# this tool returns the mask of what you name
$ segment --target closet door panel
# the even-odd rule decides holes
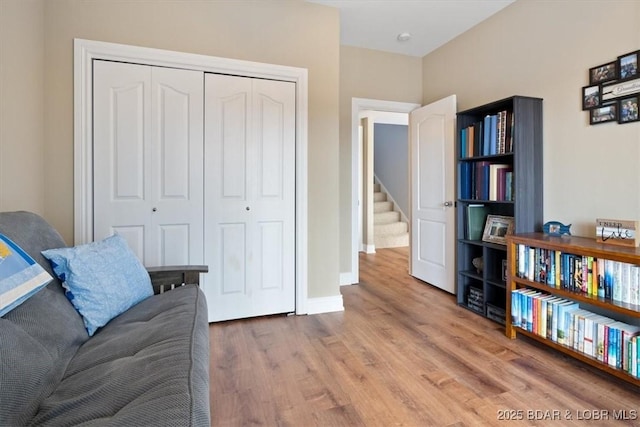
[[[174,264],[203,264],[203,72],[155,67],[108,61],[94,61],[94,145],[94,241],[118,232],[122,234],[144,264],[148,266]]]
[[[145,66],[104,61],[94,61],[94,91],[93,95],[94,109],[94,142],[93,146],[94,172],[94,240],[100,240],[117,232],[123,235],[138,257],[143,261],[147,255],[145,242],[148,237],[151,224],[150,208],[151,182],[146,178],[150,172],[151,76],[150,68]]]
[[[210,266],[210,273],[206,275],[204,287],[208,300],[210,321],[224,320],[295,311],[295,84],[225,75],[206,74],[205,81],[205,261]]]
[[[151,178],[154,184],[154,191],[151,209],[153,237],[149,242],[154,253],[149,265],[187,264],[202,264],[204,247],[204,200],[203,127],[204,73],[196,71],[157,67],[152,67],[152,107],[153,111],[152,168]]]

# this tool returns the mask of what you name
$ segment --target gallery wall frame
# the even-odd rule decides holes
[[[621,124],[632,123],[640,121],[638,114],[638,105],[640,90],[640,77],[638,66],[640,59],[640,50],[635,50],[619,56],[615,60],[590,68],[588,74],[589,84],[581,88],[581,97],[582,111],[589,111],[589,124],[592,125],[613,122]]]

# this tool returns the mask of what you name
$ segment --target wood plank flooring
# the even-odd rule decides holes
[[[526,338],[507,340],[501,326],[456,305],[453,296],[407,275],[407,248],[379,249],[375,255],[360,255],[361,284],[342,287],[345,312],[305,316],[277,316],[212,324],[210,328],[211,352],[211,410],[213,426],[487,426],[511,424],[521,425],[640,426],[640,390]]]

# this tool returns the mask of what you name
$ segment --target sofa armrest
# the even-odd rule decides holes
[[[180,266],[168,266],[146,267],[150,276],[152,284],[154,290],[154,294],[158,294],[187,284],[200,284],[200,273],[208,273],[208,266],[204,265],[184,265]]]

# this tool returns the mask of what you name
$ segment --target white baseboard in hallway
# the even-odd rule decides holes
[[[344,308],[342,295],[338,295],[336,296],[324,297],[312,298],[308,298],[307,303],[307,314],[311,315],[316,314],[345,311]]]

